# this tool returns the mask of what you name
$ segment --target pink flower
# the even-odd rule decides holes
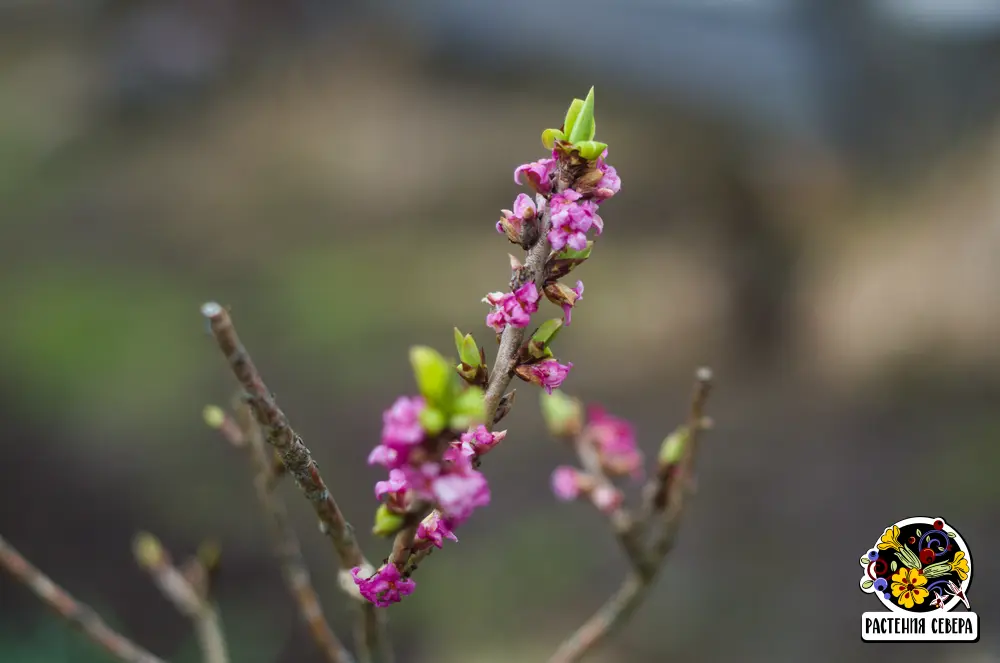
[[[616,170],[613,166],[606,164],[607,149],[606,148],[601,156],[598,160],[597,165],[602,174],[602,178],[595,187],[594,196],[599,199],[606,199],[612,197],[620,190],[621,182]]]
[[[375,498],[380,500],[385,495],[391,493],[399,495],[406,491],[408,487],[408,483],[406,473],[400,469],[391,469],[389,475],[389,479],[385,481],[380,481],[375,484]]]
[[[369,465],[379,464],[389,468],[397,467],[399,462],[399,454],[395,449],[379,444],[370,453],[367,461]]]
[[[629,422],[608,414],[600,406],[591,406],[588,410],[588,433],[594,441],[603,464],[609,472],[617,475],[630,474],[640,480],[643,474],[643,456],[637,445],[634,428]]]
[[[572,310],[578,302],[582,300],[584,288],[582,281],[578,280],[575,287],[571,290],[576,294],[575,300],[571,303],[567,302],[562,304],[562,307],[564,314],[565,323],[568,327],[571,323]]]
[[[527,180],[527,185],[531,186],[537,193],[546,194],[551,190],[551,177],[555,170],[557,162],[553,157],[548,159],[544,159],[519,166],[514,173],[514,180],[518,185],[522,184],[520,177],[523,173]]]
[[[550,204],[551,208],[551,227],[547,235],[552,248],[558,251],[568,246],[574,250],[581,251],[586,248],[587,238],[586,233],[593,227],[597,229],[597,235],[603,231],[603,221],[597,213],[597,203],[593,200],[586,200],[580,201],[581,193],[571,189],[553,196]]]
[[[550,394],[562,384],[574,365],[569,361],[565,366],[554,359],[548,359],[534,364],[518,366],[515,373],[523,380],[542,387]]]
[[[508,431],[490,432],[484,425],[480,425],[473,431],[462,434],[460,439],[460,443],[463,455],[470,456],[477,456],[482,455],[488,452],[503,440]]]
[[[528,282],[513,292],[504,293],[498,292],[488,294],[483,301],[494,306],[494,311],[487,315],[486,320],[487,325],[493,328],[497,333],[501,333],[508,324],[521,328],[526,327],[530,322],[530,315],[538,310],[539,292],[534,282]]]
[[[440,464],[433,462],[425,462],[418,466],[406,464],[391,470],[387,481],[380,481],[376,483],[375,492],[376,498],[381,499],[384,495],[388,495],[392,504],[399,506],[406,506],[412,497],[420,499],[429,499],[433,498],[432,487],[432,481],[442,474],[442,468]]]
[[[475,509],[489,504],[491,495],[487,481],[481,473],[472,469],[463,472],[444,474],[433,481],[432,486],[433,494],[436,502],[443,515],[457,525],[466,520]]]
[[[570,501],[575,499],[579,496],[581,488],[580,483],[580,473],[577,469],[567,466],[558,466],[553,472],[551,478],[552,489],[556,497],[563,501]]]
[[[382,446],[404,453],[408,452],[410,448],[421,443],[425,437],[425,432],[419,420],[419,416],[426,405],[422,397],[407,397],[403,396],[397,399],[389,410],[385,411],[383,415]]]
[[[614,487],[608,484],[603,484],[595,487],[591,494],[591,499],[593,503],[598,509],[604,513],[609,514],[616,510],[621,504],[623,500],[623,496],[621,492]]]
[[[415,581],[408,579],[403,579],[399,571],[394,564],[389,563],[369,578],[359,578],[360,567],[354,567],[351,572],[355,583],[358,587],[362,596],[379,607],[386,607],[401,600],[403,596],[412,594],[415,588]]]
[[[421,539],[432,544],[439,549],[442,548],[444,537],[456,542],[459,541],[447,521],[441,517],[437,511],[433,511],[419,524],[416,534],[416,539]]]
[[[507,235],[515,238],[520,236],[522,228],[524,222],[533,219],[537,212],[534,203],[530,197],[522,193],[516,197],[513,207],[513,211],[505,209],[501,210],[503,217],[496,225],[498,233]]]

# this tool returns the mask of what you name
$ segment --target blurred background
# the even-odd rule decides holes
[[[988,0],[723,0],[527,2],[273,0],[6,2],[0,2],[0,366],[0,532],[27,557],[132,637],[175,663],[198,661],[192,631],[131,561],[130,537],[151,529],[177,557],[216,537],[224,549],[218,594],[236,662],[319,661],[274,565],[245,460],[200,421],[205,403],[227,403],[235,386],[197,311],[207,298],[227,303],[272,389],[316,456],[372,559],[386,556],[390,544],[367,537],[379,471],[364,464],[381,428],[381,410],[414,388],[405,353],[416,342],[451,352],[453,325],[489,341],[482,296],[507,284],[509,244],[492,226],[519,191],[511,177],[516,165],[542,157],[540,130],[559,125],[568,102],[596,85],[598,130],[624,183],[621,193],[601,209],[607,229],[580,275],[587,293],[558,352],[576,365],[565,390],[635,422],[648,455],[684,416],[695,367],[713,365],[719,383],[709,408],[717,423],[703,450],[698,492],[675,550],[646,606],[592,661],[876,661],[929,655],[915,645],[864,646],[857,631],[861,611],[882,609],[859,591],[859,558],[891,522],[913,516],[944,517],[966,538],[976,562],[970,598],[983,626],[978,645],[936,645],[937,661],[1000,661],[996,514],[1000,500],[1000,257],[1000,3]],[[541,661],[618,586],[625,562],[602,519],[584,504],[557,504],[549,492],[549,473],[573,457],[543,433],[535,389],[521,385],[504,446],[486,465],[494,500],[417,573],[418,592],[390,612],[401,663]],[[18,663],[108,660],[8,576],[0,574],[0,661]],[[346,638],[351,630],[330,548],[293,485],[282,486],[334,628]]]

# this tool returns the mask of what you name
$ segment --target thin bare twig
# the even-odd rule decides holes
[[[147,651],[107,625],[97,613],[87,605],[80,602],[55,583],[19,553],[16,549],[0,536],[0,565],[8,571],[11,575],[24,584],[45,603],[112,656],[125,663],[165,663],[162,659]]]
[[[630,570],[618,591],[574,633],[562,643],[554,655],[549,659],[549,663],[572,663],[579,660],[594,648],[625,621],[643,601],[665,558],[675,544],[687,496],[692,486],[700,432],[705,428],[704,408],[711,389],[711,371],[704,368],[698,371],[686,429],[686,438],[680,460],[675,464],[661,467],[655,478],[652,490],[647,491],[647,501],[651,506],[648,517],[662,516],[661,527],[646,552],[642,563]],[[654,523],[636,521],[633,526],[640,534],[639,541],[644,528]],[[659,495],[665,496],[661,502],[655,498]]]
[[[204,663],[229,663],[228,648],[217,609],[207,594],[207,584],[198,587],[179,569],[172,562],[169,555],[155,537],[146,533],[141,533],[136,538],[134,544],[134,552],[139,565],[149,572],[154,582],[169,601],[185,616],[191,620],[195,628]]]
[[[347,521],[321,475],[318,466],[299,435],[292,429],[284,412],[280,409],[238,336],[228,312],[219,303],[209,302],[202,306],[202,313],[209,321],[211,330],[233,373],[246,392],[246,397],[257,421],[264,431],[267,443],[278,451],[283,463],[311,504],[320,522],[321,530],[331,538],[343,573],[355,567],[365,568],[369,566],[356,539],[353,528]],[[365,640],[359,643],[359,657],[365,661],[370,654],[380,663],[390,663],[392,655],[385,633],[384,619],[371,604],[361,598],[359,593],[347,591],[354,598],[362,601],[361,616],[366,622],[366,626],[358,631],[366,634]]]
[[[620,505],[608,514],[613,530],[628,558],[631,565],[641,574],[645,574],[647,565],[647,558],[641,537],[631,514],[628,509]],[[582,466],[598,485],[611,490],[616,490],[604,471],[598,451],[592,438],[587,432],[582,432],[576,437],[575,447]]]
[[[278,559],[284,580],[312,637],[329,663],[354,663],[354,658],[333,631],[326,618],[303,557],[299,540],[289,521],[285,504],[274,492],[274,469],[270,461],[261,430],[247,407],[245,421],[238,422],[220,409],[206,409],[206,422],[216,428],[235,447],[245,449],[255,470],[254,485],[258,500],[267,519],[273,542],[274,553]]]

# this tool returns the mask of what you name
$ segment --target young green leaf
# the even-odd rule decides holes
[[[540,403],[542,412],[547,428],[551,434],[558,437],[565,436],[572,436],[580,432],[583,426],[583,407],[580,401],[557,390],[550,395],[542,391]]]
[[[457,384],[452,365],[439,353],[434,349],[424,346],[411,347],[410,358],[417,384],[420,392],[431,406],[439,407],[446,410],[450,408],[457,388]]]
[[[596,160],[604,151],[609,146],[605,143],[594,141],[583,141],[574,144],[574,148],[578,151],[581,157],[590,161]]]
[[[566,140],[566,134],[562,131],[550,128],[544,130],[541,137],[542,143],[546,150],[552,150],[557,140]]]
[[[419,413],[419,420],[422,426],[427,433],[432,436],[436,435],[442,432],[448,424],[448,416],[438,408],[427,406]]]
[[[567,136],[572,134],[573,128],[582,109],[585,101],[581,99],[574,99],[571,104],[566,114],[563,126],[563,131]]]
[[[594,89],[592,86],[586,98],[581,106],[572,130],[569,134],[569,141],[575,144],[580,142],[593,140],[596,130],[594,111]]]
[[[481,363],[481,354],[472,335],[468,333],[465,337],[459,350],[461,361],[473,368],[478,368]]]

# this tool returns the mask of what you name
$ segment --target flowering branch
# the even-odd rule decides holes
[[[154,582],[169,601],[194,624],[204,663],[228,663],[229,659],[227,644],[217,610],[208,597],[207,570],[201,560],[195,560],[186,573],[174,566],[168,554],[157,539],[149,533],[140,533],[134,541],[134,554],[139,565],[151,574]]]
[[[107,625],[93,609],[77,600],[24,558],[16,549],[0,536],[0,565],[8,571],[11,575],[31,589],[39,598],[112,656],[125,663],[165,663],[162,659],[147,651]]]
[[[320,474],[318,466],[300,437],[290,426],[286,417],[265,385],[249,354],[241,343],[228,312],[214,301],[202,305],[202,314],[208,319],[212,333],[238,381],[246,392],[246,398],[255,418],[265,433],[267,443],[277,450],[284,465],[313,507],[320,522],[320,528],[332,541],[343,573],[348,569],[370,567],[355,537],[353,528],[347,521]],[[359,644],[362,661],[373,655],[382,663],[390,663],[392,655],[385,637],[382,617],[366,602],[361,609],[364,626],[358,630],[364,637]]]
[[[517,196],[512,210],[503,210],[495,229],[525,251],[524,261],[510,256],[512,274],[507,292],[490,292],[483,300],[493,307],[485,321],[496,333],[499,349],[491,371],[487,368],[485,354],[472,337],[455,330],[455,341],[460,360],[453,373],[443,358],[430,348],[416,348],[422,359],[411,358],[422,396],[400,399],[385,413],[382,440],[368,459],[389,469],[389,480],[376,484],[376,498],[386,498],[376,513],[375,533],[395,537],[391,553],[377,574],[355,578],[363,595],[378,605],[387,605],[412,592],[416,584],[409,578],[419,563],[446,538],[457,541],[453,529],[490,500],[488,485],[479,470],[481,456],[499,443],[507,431],[493,433],[493,427],[511,410],[515,392],[505,393],[515,376],[550,392],[560,386],[574,364],[560,364],[550,348],[561,328],[570,324],[572,309],[583,296],[582,281],[572,289],[558,281],[589,257],[593,243],[586,235],[593,227],[600,235],[604,226],[597,207],[620,190],[620,181],[614,168],[605,163],[607,145],[595,141],[594,89],[583,99],[573,100],[561,129],[544,131],[541,140],[552,156],[515,169],[515,183],[524,178],[535,193],[534,200],[523,193]],[[542,322],[526,342],[526,331],[542,295],[563,309],[563,318]],[[454,420],[454,405],[459,399],[470,405],[459,420]],[[465,389],[454,382],[455,373],[466,383]]]
[[[283,577],[314,640],[329,663],[354,663],[354,658],[333,631],[325,616],[302,553],[300,543],[289,521],[285,503],[274,493],[276,472],[267,452],[261,429],[247,408],[243,408],[239,422],[220,408],[210,405],[203,413],[206,423],[220,432],[234,447],[246,450],[255,471],[254,483],[259,503],[267,518],[274,543],[274,552],[279,560]]]
[[[586,493],[598,508],[610,514],[617,534],[625,549],[632,566],[619,590],[590,618],[558,648],[548,663],[571,663],[582,658],[629,618],[645,598],[665,558],[675,544],[687,496],[693,487],[695,462],[701,432],[711,425],[703,412],[711,387],[711,372],[704,368],[698,371],[687,423],[665,439],[658,456],[656,472],[645,487],[642,515],[634,521],[621,506],[621,496],[604,475],[608,468],[616,468],[616,474],[625,474],[639,467],[632,431],[627,424],[600,411],[591,412],[589,425],[583,432],[579,404],[565,397],[542,404],[550,430],[561,436],[573,436],[594,442],[582,456],[586,474],[567,467],[558,468],[553,475],[553,489],[561,499],[573,499]],[[658,529],[650,542],[645,545],[645,535],[654,527]]]

